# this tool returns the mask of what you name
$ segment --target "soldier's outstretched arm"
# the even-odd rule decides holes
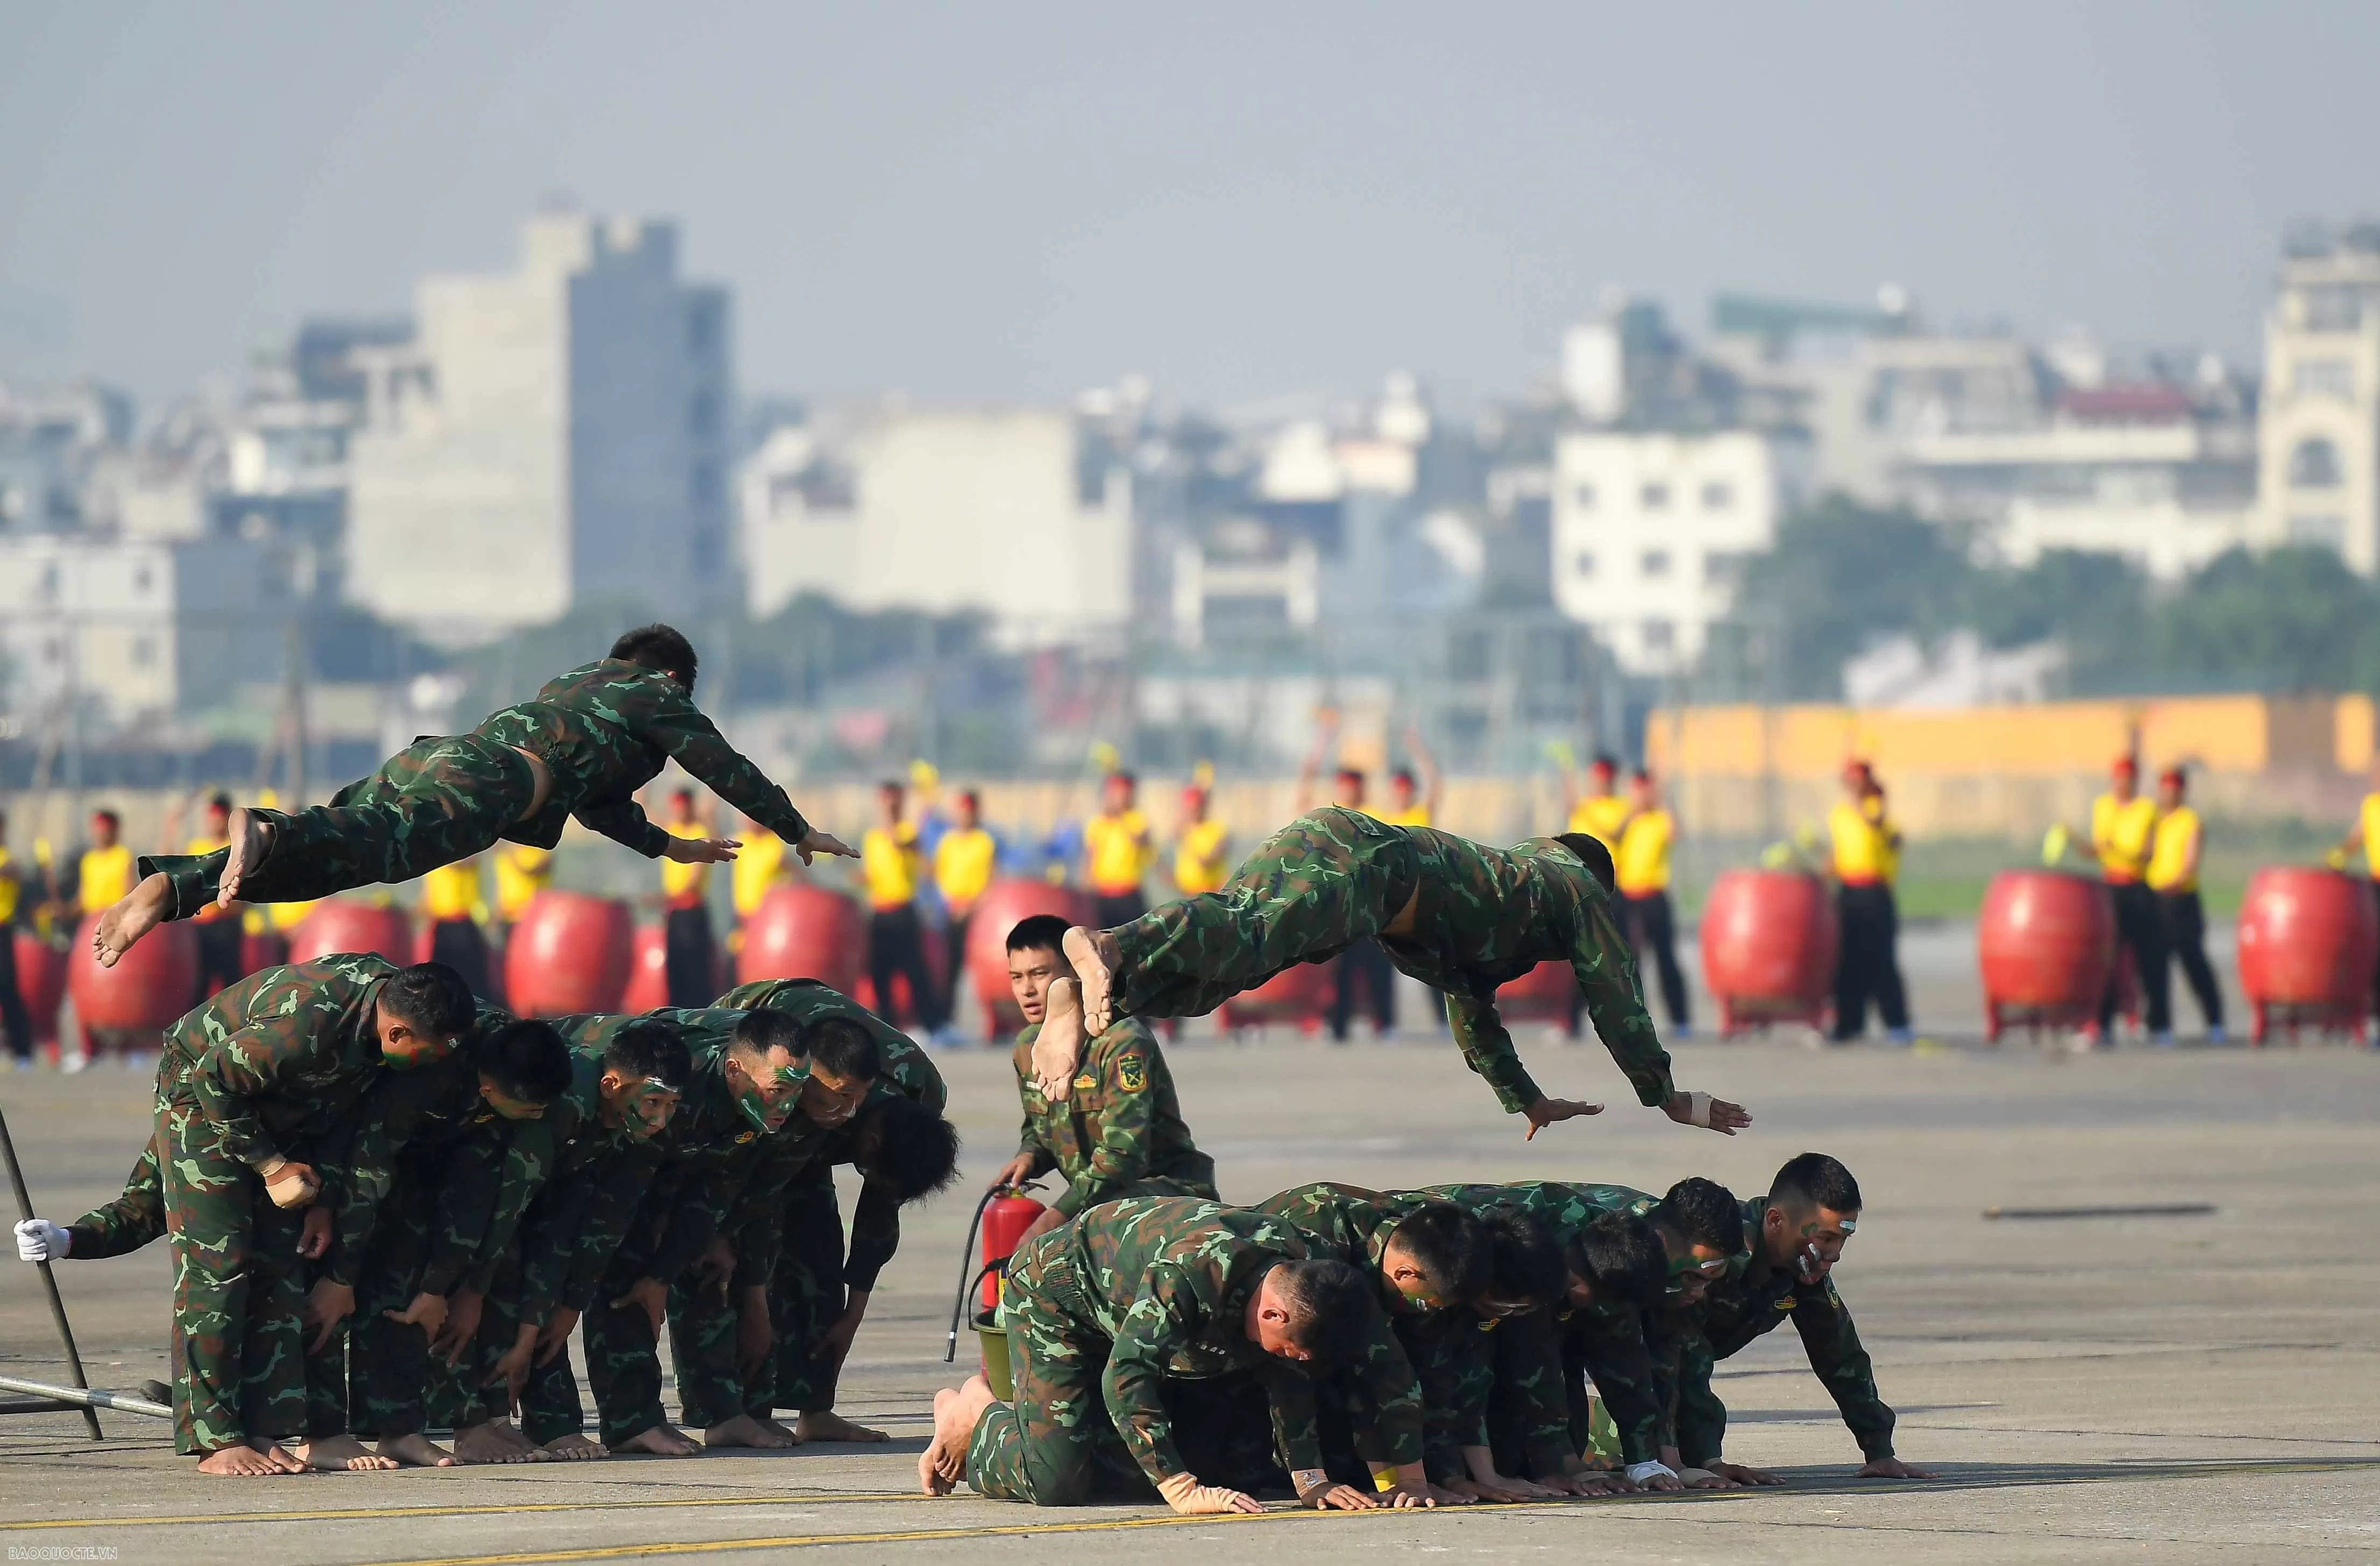
[[[1751,1117],[1741,1106],[1706,1095],[1682,1093],[1675,1086],[1670,1062],[1646,1008],[1633,953],[1604,896],[1583,896],[1570,960],[1589,1022],[1645,1106],[1659,1108],[1676,1123],[1701,1126],[1730,1135],[1751,1123]]]
[[[1793,1316],[1812,1367],[1835,1402],[1846,1426],[1856,1439],[1867,1463],[1862,1474],[1890,1477],[1931,1477],[1931,1474],[1897,1463],[1892,1443],[1897,1416],[1876,1389],[1871,1359],[1861,1341],[1847,1308],[1828,1278],[1815,1287],[1798,1290],[1801,1298]]]
[[[1160,1486],[1189,1472],[1175,1440],[1161,1390],[1167,1364],[1194,1336],[1206,1310],[1194,1287],[1176,1263],[1160,1262],[1142,1281],[1140,1293],[1118,1328],[1101,1379],[1102,1395],[1109,1415],[1128,1451],[1151,1481]]]
[[[647,734],[693,776],[750,820],[775,833],[807,858],[814,851],[857,858],[857,852],[827,834],[818,832],[792,803],[784,791],[724,740],[710,719],[693,705],[691,698],[681,698],[650,717],[643,726]]]

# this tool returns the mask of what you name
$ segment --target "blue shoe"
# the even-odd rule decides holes
[[[2208,1026],[2205,1032],[2206,1041],[2212,1045],[2222,1045],[2228,1043],[2228,1036],[2225,1026],[2218,1022]]]
[[[1913,1030],[1908,1027],[1901,1027],[1888,1030],[1887,1036],[1887,1044],[1897,1047],[1909,1047],[1913,1045],[1915,1040]]]
[[[2171,1049],[2175,1047],[2174,1035],[2168,1030],[2162,1030],[2152,1035],[2148,1041],[2152,1048],[2162,1049]]]

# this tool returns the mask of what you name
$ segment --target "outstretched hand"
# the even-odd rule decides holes
[[[832,856],[860,858],[860,853],[832,835],[813,828],[803,837],[791,845],[806,866],[812,863],[814,855],[823,854]]]
[[[680,864],[703,864],[733,861],[742,845],[740,840],[719,838],[681,838],[673,836],[662,851],[662,857]]]
[[[1681,1091],[1675,1093],[1662,1106],[1664,1112],[1675,1123],[1687,1125],[1706,1125],[1707,1129],[1732,1136],[1752,1123],[1752,1116],[1742,1106],[1709,1097],[1706,1122],[1696,1114],[1695,1094]]]
[[[1571,1119],[1599,1114],[1605,1110],[1603,1104],[1547,1098],[1540,1098],[1523,1111],[1530,1124],[1524,1140],[1531,1140],[1538,1131],[1548,1125]]]

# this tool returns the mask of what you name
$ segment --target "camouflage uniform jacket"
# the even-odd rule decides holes
[[[1317,1246],[1314,1254],[1336,1257],[1378,1279],[1383,1309],[1393,1316],[1432,1314],[1387,1282],[1382,1256],[1390,1236],[1406,1215],[1433,1197],[1420,1192],[1388,1194],[1340,1183],[1321,1182],[1292,1188],[1255,1204],[1254,1208],[1291,1222]]]
[[[633,796],[672,759],[750,819],[793,844],[808,834],[808,825],[783,791],[730,746],[674,678],[633,663],[607,659],[569,671],[544,684],[534,699],[492,713],[473,731],[474,735],[537,756],[551,773],[552,794],[543,809],[502,832],[506,840],[550,849],[558,844],[565,819],[575,814],[585,825],[651,858],[662,854],[670,835],[647,819]]]
[[[947,1086],[927,1052],[905,1033],[883,1020],[851,998],[813,978],[758,980],[737,986],[713,1002],[713,1009],[741,1011],[766,1009],[786,1012],[806,1025],[831,1016],[844,1017],[866,1027],[878,1043],[883,1077],[892,1081],[907,1096],[939,1115],[947,1106]]]
[[[1030,1054],[1040,1027],[1029,1025],[1017,1037],[1012,1054],[1024,1111],[1019,1151],[1034,1156],[1028,1179],[1056,1170],[1069,1184],[1052,1205],[1068,1219],[1149,1177],[1170,1177],[1214,1194],[1214,1162],[1196,1148],[1183,1118],[1166,1062],[1146,1022],[1127,1017],[1087,1042],[1081,1065],[1062,1103],[1046,1101],[1033,1079]]]
[[[1573,854],[1551,838],[1534,838],[1500,851],[1433,828],[1405,828],[1423,862],[1415,938],[1381,940],[1383,948],[1399,970],[1446,993],[1449,1027],[1471,1068],[1486,1079],[1508,1112],[1519,1112],[1543,1096],[1523,1065],[1494,1005],[1497,989],[1550,959],[1569,962],[1593,1026],[1645,1105],[1658,1106],[1674,1095],[1670,1063],[1645,1008],[1632,951],[1603,886]]]
[[[193,1106],[221,1135],[225,1151],[255,1168],[265,1164],[299,1141],[321,1141],[341,1127],[367,1088],[386,1074],[375,1022],[377,989],[397,967],[376,954],[339,954],[307,963],[266,968],[225,989],[168,1028],[160,1070],[161,1096],[173,1103]]]
[[[1735,1354],[1790,1317],[1799,1330],[1812,1369],[1828,1390],[1867,1461],[1892,1457],[1896,1415],[1877,1391],[1872,1364],[1830,1275],[1814,1283],[1802,1279],[1794,1269],[1771,1267],[1757,1252],[1710,1286],[1698,1305],[1677,1313],[1680,1331],[1656,1369],[1662,1383],[1675,1391],[1662,1402],[1673,1410],[1674,1442],[1686,1464],[1705,1467],[1721,1459],[1727,1411],[1710,1385],[1715,1362]],[[1765,1196],[1743,1203],[1747,1234],[1759,1235],[1768,1205]]]
[[[1279,1452],[1292,1471],[1323,1467],[1313,1384],[1293,1363],[1267,1353],[1244,1332],[1247,1305],[1271,1266],[1317,1255],[1310,1242],[1291,1225],[1263,1214],[1190,1198],[1151,1196],[1102,1204],[1037,1240],[1046,1257],[1038,1286],[1045,1309],[1110,1345],[1101,1387],[1108,1414],[1133,1458],[1154,1482],[1185,1471],[1160,1389],[1164,1377],[1206,1378],[1250,1368],[1263,1378],[1270,1400]],[[1419,1461],[1417,1416],[1412,1451],[1391,1460]],[[1408,1389],[1397,1387],[1383,1402],[1390,1402]]]
[[[540,1119],[522,1125],[507,1161],[533,1195],[519,1232],[523,1320],[541,1324],[558,1307],[585,1310],[612,1256],[625,1238],[660,1159],[650,1141],[602,1123],[600,1083],[604,1068],[602,1047],[573,1043],[573,1083]]]

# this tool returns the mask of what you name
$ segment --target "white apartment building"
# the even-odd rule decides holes
[[[1699,433],[1606,430],[1564,433],[1556,443],[1551,484],[1553,602],[1566,617],[1590,625],[1630,674],[1659,674],[1689,667],[1702,653],[1710,625],[1733,611],[1744,562],[1774,542],[1779,524],[1802,500],[1807,450],[1792,437],[1742,430]]]
[[[527,225],[520,265],[505,275],[429,277],[418,287],[415,339],[407,346],[356,353],[368,377],[364,423],[352,437],[346,594],[376,613],[446,641],[466,642],[551,620],[587,597],[635,598],[661,613],[683,613],[714,601],[728,580],[732,397],[727,292],[680,280],[676,230],[669,224],[548,212]]]
[[[2260,422],[2260,477],[2255,525],[2262,542],[2317,543],[2337,549],[2350,567],[2368,577],[2380,569],[2380,226],[2363,225],[2335,241],[2298,246],[2285,259],[2279,292],[2267,317],[2265,370]]]
[[[781,429],[747,464],[741,479],[744,564],[749,612],[766,616],[805,590],[828,594],[853,607],[985,612],[1012,645],[1071,641],[1123,628],[1133,616],[1131,480],[1062,407],[930,411],[888,410],[856,417],[844,429]]]
[[[113,727],[152,722],[186,709],[223,701],[242,683],[278,678],[284,630],[275,610],[287,597],[270,552],[239,539],[187,540],[111,540],[78,533],[0,537],[0,664],[7,676],[0,705],[30,729],[51,719],[67,693],[97,704],[99,720]]]

